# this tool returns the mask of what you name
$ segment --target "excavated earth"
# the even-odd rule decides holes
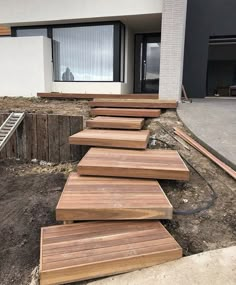
[[[152,135],[149,144],[149,148],[162,148],[178,150],[190,169],[191,175],[189,182],[161,181],[161,184],[176,212],[172,220],[162,222],[183,248],[184,255],[190,255],[214,249],[236,245],[236,182],[222,170],[192,147],[183,143],[176,141],[173,135],[173,127],[177,126],[185,129],[174,111],[166,111],[160,118],[147,120],[145,128],[150,129]],[[0,254],[1,258],[0,267],[0,285],[14,284],[18,285],[29,284],[34,285],[38,284],[37,273],[37,266],[39,262],[39,250],[40,228],[44,226],[56,224],[55,215],[55,208],[69,172],[76,168],[76,163],[60,164],[33,163],[27,164],[22,161],[12,160],[0,160]],[[89,109],[87,101],[51,101],[35,99],[6,99],[0,99],[0,112],[16,110],[32,112],[49,112],[65,114],[83,115],[87,120]],[[79,284],[86,284],[89,282],[80,282]],[[31,273],[34,268],[33,275],[31,278]]]

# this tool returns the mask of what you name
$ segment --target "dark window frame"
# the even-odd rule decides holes
[[[114,45],[113,50],[113,81],[80,81],[76,80],[72,81],[67,81],[57,80],[53,79],[53,82],[85,82],[90,83],[88,82],[108,83],[117,82],[124,83],[125,79],[125,56],[126,32],[126,28],[124,24],[120,21],[108,21],[104,22],[92,22],[64,24],[46,25],[25,26],[17,27],[11,27],[11,37],[17,37],[17,30],[38,29],[43,29],[43,28],[47,29],[47,37],[51,39],[52,45],[52,62],[54,65],[53,46],[53,28],[67,28],[74,27],[91,26],[114,25],[114,36],[113,40]],[[121,57],[121,52],[122,48],[123,48],[123,63]],[[123,30],[123,47],[122,47],[122,28]],[[123,69],[122,77],[121,74],[121,69]]]

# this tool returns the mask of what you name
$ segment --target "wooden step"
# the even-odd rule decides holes
[[[76,173],[71,173],[67,181],[57,206],[56,211],[56,220],[61,221],[97,220],[122,220],[145,219],[172,219],[172,206],[164,193],[158,182],[154,180],[116,178],[98,177],[80,176]]]
[[[63,284],[121,273],[143,268],[178,259],[182,257],[182,249],[159,221],[128,221],[114,222],[86,222],[69,225],[61,225],[41,228],[40,272],[40,285],[46,285]]]
[[[138,129],[138,130],[142,129],[142,128],[144,124],[144,118],[137,118],[117,117],[107,117],[99,116],[92,119],[86,121],[86,126],[90,128],[96,128],[115,129],[134,129],[132,130]]]
[[[159,117],[161,113],[161,111],[157,109],[132,109],[124,108],[126,109],[120,108],[95,108],[90,111],[90,112],[92,116],[108,116],[127,117],[142,117],[146,118],[150,117],[152,118]]]
[[[174,100],[169,100],[149,99],[139,99],[141,100],[133,99],[95,99],[88,104],[92,107],[105,107],[126,108],[152,108],[150,109],[157,108],[176,108],[178,103]]]
[[[94,94],[74,93],[61,93],[53,92],[51,93],[37,93],[37,96],[42,98],[55,99],[86,99],[103,98],[107,99],[114,98],[133,99],[158,99],[160,95],[156,94]]]
[[[78,165],[78,175],[105,176],[120,177],[143,178],[160,179],[183,180],[189,180],[189,171],[177,151],[173,150],[130,150],[98,148],[91,148],[83,158]]]
[[[71,144],[84,145],[93,146],[114,147],[123,148],[146,149],[149,137],[149,130],[132,131],[122,130],[108,130],[90,129],[86,129],[69,137],[69,143]]]

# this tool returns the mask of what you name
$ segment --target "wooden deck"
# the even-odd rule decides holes
[[[160,223],[156,221],[133,221],[121,222],[88,222],[69,225],[62,225],[43,228],[41,230],[40,274],[40,281],[41,285],[61,284],[125,272],[150,266],[177,259],[182,256],[182,251],[179,245]]]
[[[189,171],[176,150],[129,150],[115,149],[95,148],[91,148],[83,158],[78,165],[78,171],[79,175],[105,176],[120,177],[142,178],[159,179],[182,180],[189,180]]]
[[[159,108],[177,108],[177,102],[174,100],[169,100],[149,99],[139,99],[141,100],[133,99],[93,99],[95,100],[89,102],[90,107],[104,107],[125,108],[152,108],[150,109]]]
[[[68,179],[56,209],[56,217],[58,221],[101,220],[124,220],[147,219],[171,219],[173,210],[169,201],[157,181],[153,180],[129,179],[120,178],[92,177],[80,176],[76,173],[71,173]]]
[[[55,99],[87,99],[102,98],[109,99],[113,98],[132,99],[158,99],[160,95],[156,94],[93,94],[73,93],[61,93],[53,92],[51,93],[37,93],[37,96],[42,98]]]
[[[90,129],[86,129],[69,137],[70,144],[94,146],[111,147],[122,148],[145,149],[147,145],[149,137],[149,130],[132,131],[124,130],[108,130]]]
[[[137,117],[152,118],[159,117],[161,113],[162,112],[158,109],[138,109],[118,108],[93,108],[90,112],[91,115],[94,116],[108,116],[127,117]]]
[[[92,119],[86,121],[86,126],[90,128],[94,128],[113,129],[123,129],[138,130],[142,129],[142,128],[144,124],[144,118],[115,117],[98,116]]]

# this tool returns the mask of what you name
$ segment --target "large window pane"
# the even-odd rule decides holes
[[[53,28],[53,49],[54,71],[54,77],[56,81],[113,81],[113,64],[114,42],[114,25],[102,25],[100,26],[85,26],[75,27]]]
[[[16,36],[19,37],[36,36],[43,36],[47,37],[47,28],[34,28],[32,29],[17,29],[16,32]]]

